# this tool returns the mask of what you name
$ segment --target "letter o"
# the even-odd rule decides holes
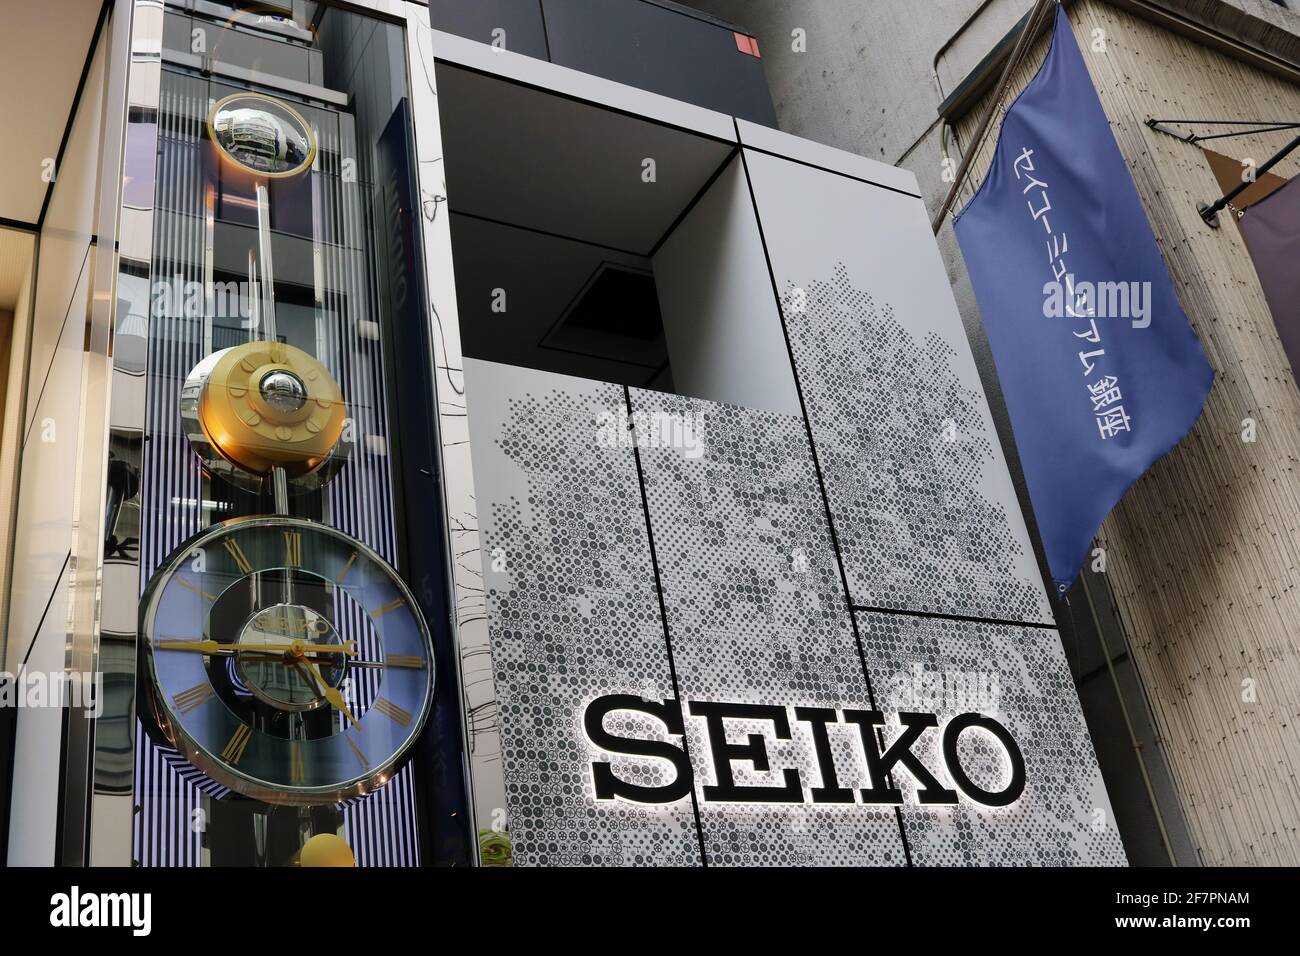
[[[972,800],[985,806],[1000,807],[1010,805],[1021,796],[1026,783],[1024,758],[1017,744],[1005,727],[994,719],[973,713],[966,713],[954,718],[946,725],[943,735],[943,755],[949,774],[959,789]],[[958,757],[957,745],[962,732],[973,727],[988,731],[1001,743],[1011,763],[1011,779],[1006,789],[999,792],[987,791],[975,784],[965,772]]]

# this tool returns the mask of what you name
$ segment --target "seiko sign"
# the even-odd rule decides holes
[[[970,712],[951,718],[940,729],[939,718],[933,713],[900,712],[895,716],[903,731],[887,746],[883,743],[887,717],[877,710],[690,701],[685,704],[689,715],[704,720],[715,784],[702,786],[700,798],[709,803],[780,804],[843,804],[896,805],[904,803],[900,780],[904,772],[917,784],[917,803],[930,806],[956,805],[961,797],[985,807],[1005,807],[1018,800],[1025,787],[1025,767],[1022,752],[1006,728],[994,718]],[[646,804],[670,804],[691,794],[694,775],[685,748],[673,742],[615,735],[605,729],[605,718],[615,712],[640,712],[661,723],[668,734],[684,741],[685,733],[681,704],[675,700],[654,701],[631,695],[606,695],[591,701],[584,713],[584,727],[591,744],[608,753],[667,761],[676,770],[672,781],[660,786],[643,786],[618,777],[609,761],[595,760],[591,766],[597,800],[619,799]],[[749,733],[742,743],[728,738],[727,720],[759,721],[770,726],[772,740],[791,740],[795,721],[808,726],[821,783],[806,789],[797,769],[771,767],[766,734]],[[964,733],[982,731],[1002,749],[1010,766],[1010,780],[1003,789],[991,792],[975,783],[962,765],[957,746]],[[839,724],[855,727],[867,768],[868,787],[852,788],[841,784],[833,757],[829,727]],[[929,733],[939,734],[944,768],[957,790],[946,787],[912,749]],[[736,764],[748,764],[755,772],[780,774],[780,784],[763,786],[737,783]]]

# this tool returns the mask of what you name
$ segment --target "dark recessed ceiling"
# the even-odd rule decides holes
[[[438,64],[437,79],[448,194],[451,210],[647,256],[733,150],[733,145],[442,63]],[[654,182],[644,181],[645,161],[654,160]]]
[[[561,319],[559,327],[583,329],[649,342],[663,337],[663,328],[654,278],[651,273],[629,269],[603,262],[575,303]]]

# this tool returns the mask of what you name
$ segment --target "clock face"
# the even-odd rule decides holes
[[[434,683],[431,638],[408,589],[389,565],[363,544],[328,526],[288,517],[237,518],[211,527],[176,552],[151,580],[143,605],[142,640],[158,729],[196,766],[228,788],[269,803],[328,804],[362,794],[386,782],[420,730],[431,706]]]

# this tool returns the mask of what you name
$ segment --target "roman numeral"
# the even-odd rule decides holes
[[[376,609],[372,616],[377,618],[387,613],[397,609],[403,606],[405,602],[402,598],[397,598]]]
[[[292,567],[301,567],[302,561],[302,536],[300,532],[285,531],[284,535],[286,547],[286,558],[287,566]]]
[[[416,669],[424,667],[425,659],[422,657],[414,655],[387,655],[384,660],[385,666],[404,668],[412,668]]]
[[[355,742],[350,738],[345,736],[345,741],[364,770],[370,767],[368,759]]]
[[[230,765],[237,765],[244,753],[251,738],[251,728],[242,724],[235,732],[221,753],[221,758]]]
[[[293,740],[290,744],[290,783],[300,785],[305,782],[305,772],[303,752],[301,741]]]
[[[205,682],[174,695],[173,703],[178,712],[183,715],[193,711],[215,695],[215,691],[211,685]]]
[[[211,601],[215,601],[215,596],[203,590],[194,584],[177,576],[176,580],[179,585],[197,594],[206,600]]]
[[[354,551],[335,580],[337,583],[342,584],[344,580],[359,555]]]
[[[399,725],[405,727],[410,725],[413,716],[409,712],[384,697],[379,697],[374,702],[373,707]]]
[[[231,556],[234,561],[241,572],[246,575],[251,573],[253,569],[245,554],[239,544],[233,540],[227,540],[224,544],[225,548]]]

